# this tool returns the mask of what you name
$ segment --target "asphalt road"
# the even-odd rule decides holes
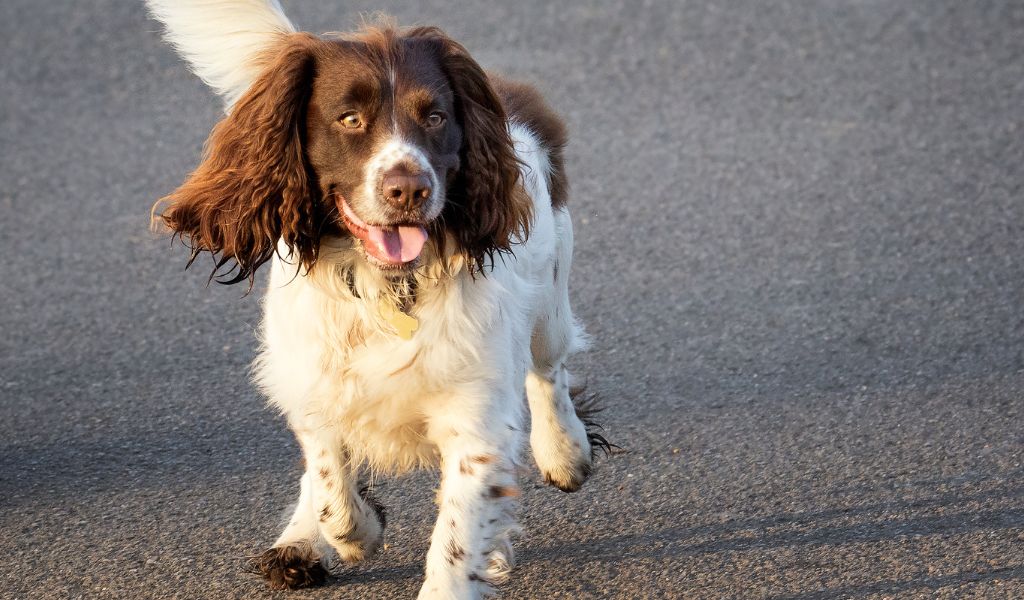
[[[571,124],[569,163],[578,244],[572,296],[597,345],[577,366],[606,397],[605,432],[629,452],[607,458],[581,494],[565,495],[529,479],[525,486],[520,563],[506,598],[1023,598],[1024,575],[1024,3],[981,0],[656,1],[571,3],[546,1],[286,2],[298,25],[318,32],[351,28],[359,13],[383,9],[407,24],[436,22],[465,43],[486,66],[536,81]],[[418,586],[433,512],[433,474],[386,481],[382,494],[391,514],[384,552],[324,589],[274,594],[242,569],[242,558],[271,543],[300,476],[299,452],[289,433],[247,381],[260,302],[237,288],[205,287],[205,272],[183,272],[185,253],[147,231],[149,207],[192,168],[220,105],[161,41],[138,2],[3,0],[0,14],[0,598],[412,598]]]

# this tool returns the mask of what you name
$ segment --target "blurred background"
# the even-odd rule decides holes
[[[534,82],[568,121],[572,137],[568,155],[576,236],[573,303],[597,342],[576,367],[606,399],[605,435],[629,451],[606,458],[582,492],[566,496],[533,478],[525,482],[520,565],[505,592],[507,598],[667,598],[1024,597],[1024,413],[1024,4],[1011,0],[872,0],[556,2],[459,0],[355,2],[283,0],[297,26],[317,32],[351,29],[361,14],[384,10],[404,24],[438,24],[465,44],[484,66]],[[14,598],[280,598],[242,570],[243,559],[273,541],[300,474],[300,455],[289,432],[247,381],[259,315],[259,292],[242,299],[243,287],[206,286],[206,269],[184,272],[185,251],[148,231],[149,209],[196,165],[204,138],[220,116],[220,104],[172,53],[139,2],[5,0],[0,6],[0,551],[0,596]],[[418,588],[432,517],[432,473],[385,481],[389,523],[384,552],[325,589],[287,594],[289,598],[410,598]]]

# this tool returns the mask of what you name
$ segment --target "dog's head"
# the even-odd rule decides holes
[[[291,257],[308,269],[316,262],[322,235],[349,235],[357,238],[364,258],[371,266],[388,271],[409,270],[418,264],[426,243],[438,244],[441,256],[448,239],[475,269],[528,233],[530,205],[517,188],[519,172],[503,109],[484,72],[463,47],[434,27],[400,31],[383,27],[333,41],[306,34],[285,35],[266,53],[266,68],[210,135],[201,164],[166,201],[160,218],[193,249],[193,259],[204,250],[215,254],[223,283],[251,280],[256,269],[272,257],[280,239],[289,247]]]

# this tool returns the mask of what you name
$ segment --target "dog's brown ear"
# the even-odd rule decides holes
[[[256,269],[274,256],[279,238],[287,244],[292,257],[308,268],[316,261],[318,246],[318,231],[322,220],[304,159],[303,144],[305,113],[311,90],[314,62],[312,51],[317,38],[306,34],[294,34],[283,38],[268,57],[266,69],[234,106],[229,116],[216,125],[207,141],[202,162],[178,189],[157,204],[167,204],[159,218],[193,251],[189,265],[204,251],[214,255],[216,265],[210,277],[223,283],[232,284],[248,279],[251,287]]]
[[[454,91],[456,118],[462,130],[462,144],[460,152],[460,168],[448,193],[450,200],[445,209],[443,222],[456,239],[462,251],[476,269],[482,268],[486,258],[493,262],[495,253],[510,251],[512,245],[526,240],[532,219],[532,204],[519,183],[520,171],[508,128],[505,111],[486,74],[465,48],[436,28],[420,28],[409,31],[408,36],[434,45],[440,57],[442,67]]]

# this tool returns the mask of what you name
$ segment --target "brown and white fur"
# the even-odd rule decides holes
[[[250,281],[258,266],[271,264],[254,379],[287,420],[306,457],[298,502],[284,532],[254,563],[272,586],[291,588],[318,584],[341,561],[359,561],[381,545],[385,514],[367,489],[366,473],[393,473],[421,467],[440,468],[439,515],[432,536],[420,598],[476,598],[490,593],[511,569],[518,462],[528,433],[533,455],[546,481],[568,492],[579,488],[591,472],[591,450],[605,441],[589,433],[574,409],[565,360],[585,345],[585,337],[569,306],[568,287],[573,241],[562,155],[565,128],[532,88],[484,73],[463,47],[435,28],[398,29],[387,25],[329,39],[296,32],[275,1],[260,0],[148,0],[152,14],[166,25],[168,38],[204,80],[225,99],[227,116],[212,131],[201,164],[177,190],[162,200],[159,219],[192,248],[192,260],[205,251],[217,258],[214,275],[229,283]],[[419,327],[408,340],[398,335],[384,305],[414,316]]]

